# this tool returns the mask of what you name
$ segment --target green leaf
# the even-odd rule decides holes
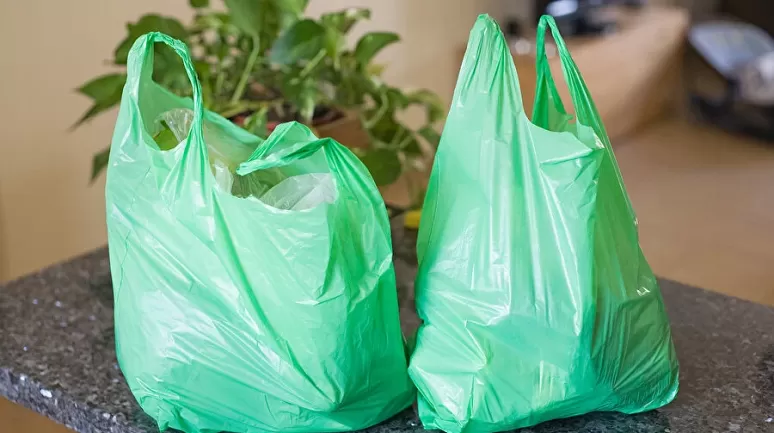
[[[411,133],[411,131],[401,124],[394,118],[394,112],[389,112],[382,116],[368,131],[374,140],[380,142],[388,144],[396,144]]]
[[[347,108],[352,108],[359,111],[363,110],[366,103],[367,99],[371,92],[371,83],[367,76],[354,70],[348,70],[351,57],[348,52],[341,56],[341,69],[338,73],[331,76],[328,80],[331,83],[335,83],[332,100],[334,104]]]
[[[205,8],[209,6],[209,0],[189,0],[189,3],[191,7],[196,8]]]
[[[296,97],[293,101],[298,109],[302,122],[307,124],[311,124],[313,119],[315,109],[320,98],[320,94],[316,84],[313,80],[307,79],[302,82]]]
[[[328,56],[333,59],[337,67],[340,65],[340,60],[339,55],[345,43],[345,35],[335,28],[329,27],[325,27],[326,36],[325,37],[325,46]]]
[[[77,91],[92,99],[94,103],[90,108],[73,126],[74,129],[88,120],[109,109],[119,104],[122,96],[123,87],[126,80],[126,74],[107,74],[94,79],[81,86]]]
[[[372,63],[367,66],[366,70],[368,74],[373,75],[379,77],[383,73],[386,68],[386,65],[382,64],[378,64]]]
[[[164,33],[174,38],[186,41],[188,33],[184,27],[177,19],[165,17],[153,14],[149,14],[141,17],[137,23],[127,23],[128,36],[119,44],[115,51],[114,64],[125,65],[127,60],[128,54],[136,39],[147,33],[156,31]]]
[[[74,129],[101,113],[111,108],[110,106],[106,106],[97,104],[93,104],[71,127],[71,129]]]
[[[415,134],[413,133],[406,137],[405,141],[401,150],[406,154],[415,156],[422,155],[423,153]]]
[[[280,32],[299,20],[307,6],[309,0],[224,0],[234,23],[245,32],[261,41],[261,47],[268,47]]]
[[[386,91],[386,96],[392,110],[400,110],[404,109],[408,106],[409,102],[409,98],[402,92],[396,88],[388,88]]]
[[[374,179],[375,183],[379,186],[389,185],[397,180],[400,176],[402,169],[401,163],[396,152],[385,149],[372,149],[359,158],[368,169]]]
[[[279,116],[284,120],[298,120],[306,124],[311,124],[315,108],[323,97],[316,75],[305,75],[302,71],[302,67],[297,65],[289,68],[279,78],[278,85],[278,89],[285,103],[281,105],[281,112],[285,114]]]
[[[433,123],[444,118],[445,111],[440,97],[436,94],[426,89],[422,89],[411,93],[408,96],[409,104],[415,104],[424,105],[426,109],[428,123]]]
[[[279,30],[280,15],[279,10],[274,6],[274,0],[224,0],[234,24],[246,33],[255,37],[259,37],[270,32],[276,34]]]
[[[214,12],[212,13],[200,14],[195,16],[193,24],[193,30],[200,32],[208,30],[214,30],[220,33],[228,35],[237,35],[241,32],[237,26],[233,24],[229,15],[225,13]]]
[[[336,12],[323,14],[320,18],[321,24],[327,28],[333,28],[337,30],[341,33],[345,34],[359,21],[365,19],[370,19],[371,15],[371,10],[364,8],[348,8],[348,9]]]
[[[270,60],[275,63],[286,65],[292,64],[302,60],[307,60],[311,58],[326,47],[326,29],[312,19],[306,19],[296,23],[281,34],[274,44],[271,49]]]
[[[92,164],[91,181],[93,182],[105,168],[109,161],[110,147],[107,148],[94,155],[92,160]]]
[[[400,40],[399,36],[397,34],[389,32],[372,32],[364,35],[358,42],[355,49],[355,56],[360,63],[366,65],[383,49],[387,46]]]
[[[114,99],[115,95],[118,94],[119,98],[126,81],[126,74],[120,73],[114,73],[101,76],[91,80],[77,89],[79,92],[89,97],[96,102],[107,101]]]
[[[153,138],[160,150],[166,151],[175,148],[180,142],[176,137],[173,132],[168,126],[165,122],[161,122],[162,124],[162,129],[158,133],[153,136]]]
[[[162,44],[157,44],[154,48],[155,52],[153,66],[153,80],[176,94],[183,96],[190,96],[192,93],[192,88],[186,71],[182,61],[178,54],[171,48]]]
[[[435,148],[437,148],[440,142],[441,136],[436,130],[429,126],[425,126],[418,131],[419,135],[421,136],[430,144]]]

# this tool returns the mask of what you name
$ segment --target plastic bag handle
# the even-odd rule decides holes
[[[194,132],[201,134],[203,111],[203,107],[201,87],[198,77],[192,62],[188,48],[184,43],[165,34],[158,32],[150,32],[138,38],[133,45],[128,55],[127,64],[127,81],[126,85],[134,99],[138,99],[142,83],[148,80],[152,80],[153,50],[155,42],[162,42],[175,51],[181,59],[192,88],[193,110],[194,116],[189,135]]]
[[[570,93],[578,121],[583,125],[591,127],[599,139],[603,144],[612,164],[628,206],[631,215],[634,216],[634,211],[627,193],[623,189],[623,179],[608,136],[596,106],[577,66],[569,52],[553,17],[549,15],[544,15],[540,18],[537,30],[536,49],[537,88],[535,94],[536,99],[534,106],[533,119],[537,118],[537,110],[540,105],[537,99],[541,97],[547,86],[556,109],[563,114],[567,114],[562,103],[561,98],[558,94],[545,51],[546,26],[549,27],[555,42],[560,59],[562,71]]]
[[[582,77],[560,33],[553,17],[549,15],[544,15],[540,18],[537,30],[536,51],[537,87],[547,86],[557,110],[566,114],[562,101],[558,94],[545,50],[546,25],[548,26],[555,42],[560,59],[560,63],[564,77],[569,89],[572,102],[579,120],[586,125],[593,127],[602,141],[609,141],[608,137],[594,103]],[[536,92],[536,96],[541,93]]]
[[[279,125],[266,141],[244,162],[240,164],[236,171],[239,175],[244,176],[256,171],[289,165],[294,162],[311,156],[323,147],[332,147],[337,144],[332,138],[318,138],[305,126],[297,122],[289,122]],[[286,139],[286,134],[302,134],[291,139],[300,143],[289,151],[272,153],[273,148]],[[336,172],[335,163],[331,159],[327,151],[326,155],[332,172]]]
[[[457,83],[453,97],[452,106],[475,104],[475,101],[486,99],[483,89],[488,89],[493,94],[502,93],[502,104],[509,104],[514,111],[524,112],[522,96],[515,64],[508,45],[496,21],[487,14],[480,14],[472,28],[458,76]]]
[[[537,110],[542,106],[537,102],[545,91],[550,92],[550,98],[556,110],[566,115],[566,111],[560,96],[556,90],[556,87],[545,50],[545,37],[546,31],[545,27],[548,20],[544,14],[540,19],[537,30],[536,47],[536,70],[537,76],[536,81],[535,102],[533,105],[533,120],[537,115]],[[552,32],[558,48],[561,40],[562,47],[566,48],[562,38],[558,31],[554,32],[552,26]],[[561,64],[563,75],[567,76],[565,63],[562,59]],[[564,51],[557,49],[561,57]]]
[[[278,157],[272,155],[267,158],[248,161],[241,163],[237,169],[236,173],[243,176],[259,170],[262,170],[290,165],[294,162],[311,156],[323,147],[330,144],[333,140],[329,138],[322,138],[299,147]]]

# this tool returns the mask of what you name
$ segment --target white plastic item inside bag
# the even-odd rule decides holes
[[[294,210],[304,210],[313,208],[323,203],[333,203],[336,197],[336,191],[335,182],[331,173],[311,173],[289,177],[282,181],[267,192],[260,198],[264,203],[279,209]]]
[[[269,206],[284,210],[304,210],[313,208],[324,203],[332,203],[336,197],[336,187],[334,177],[329,173],[314,173],[289,176],[280,169],[271,169],[245,176],[235,175],[236,167],[248,158],[254,149],[239,143],[228,143],[223,141],[214,129],[208,126],[206,119],[203,125],[203,138],[207,145],[211,167],[218,187],[237,196],[253,200],[259,200]],[[188,109],[175,109],[162,113],[155,122],[160,129],[164,121],[178,141],[184,140],[188,133],[193,120],[193,111]]]

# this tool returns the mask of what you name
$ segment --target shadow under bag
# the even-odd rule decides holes
[[[537,88],[533,122],[525,115],[516,71],[507,45],[496,23],[487,16],[480,16],[472,31],[451,107],[434,164],[420,226],[418,252],[420,266],[416,282],[416,303],[422,323],[408,371],[419,391],[419,413],[424,426],[454,433],[493,432],[531,426],[544,421],[597,411],[642,412],[670,403],[678,391],[678,364],[659,286],[639,247],[637,224],[608,138],[589,93],[551,17],[542,17],[538,30]],[[544,47],[546,25],[552,30],[577,116],[577,122],[566,114],[551,75]]]
[[[350,151],[332,139],[317,139],[308,128],[295,122],[279,125],[266,140],[256,137],[214,113],[204,110],[200,86],[186,45],[163,34],[153,33],[138,38],[128,57],[127,78],[111,148],[106,185],[108,240],[114,291],[116,348],[120,367],[135,398],[162,430],[173,428],[189,432],[332,432],[365,429],[410,406],[415,393],[409,379],[400,327],[389,224],[384,203],[365,166]],[[167,44],[181,56],[193,88],[193,100],[177,97],[151,81],[154,42]],[[160,149],[152,137],[161,120],[184,137],[171,149]]]

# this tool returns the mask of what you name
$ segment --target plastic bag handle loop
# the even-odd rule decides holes
[[[537,88],[535,94],[536,99],[534,107],[533,119],[538,117],[537,110],[540,105],[537,99],[543,95],[547,87],[556,109],[562,114],[566,114],[561,98],[558,94],[545,51],[546,26],[549,27],[557,48],[563,74],[567,83],[578,121],[583,125],[591,127],[604,146],[619,182],[622,193],[626,200],[630,213],[634,217],[634,211],[627,193],[623,188],[623,179],[608,136],[600,116],[589,91],[560,33],[553,17],[549,15],[542,15],[539,21],[537,30],[536,49]]]
[[[547,86],[555,107],[561,112],[566,114],[561,98],[558,94],[545,50],[546,25],[549,27],[557,49],[563,74],[569,90],[571,99],[579,119],[583,123],[594,128],[598,136],[604,141],[603,137],[608,138],[606,133],[580,73],[560,33],[553,17],[549,15],[542,15],[538,24],[536,42],[536,53],[537,87]],[[541,92],[536,92],[537,96]]]
[[[256,171],[285,166],[289,165],[296,161],[304,159],[311,156],[323,147],[329,145],[333,140],[329,138],[322,138],[299,147],[281,155],[274,154],[264,159],[258,159],[241,163],[237,169],[237,174],[244,176]]]
[[[311,156],[323,147],[329,148],[338,145],[332,138],[318,138],[305,126],[297,122],[289,122],[279,125],[266,141],[244,162],[240,164],[236,171],[239,175],[243,176],[259,170],[285,166]],[[300,143],[287,151],[271,153],[275,146],[286,140],[290,140]],[[328,152],[325,154],[332,172],[336,172],[336,167]],[[295,137],[288,137],[291,133]]]
[[[359,164],[365,171],[366,169],[354,154],[332,138],[317,138],[307,126],[296,122],[287,122],[279,125],[259,148],[244,162],[238,166],[236,173],[241,176],[245,176],[256,171],[285,166],[309,157],[323,148],[330,173],[337,179],[337,190],[351,199],[357,199],[357,194],[350,185],[353,181],[348,178],[348,171],[353,169]],[[373,182],[367,183],[358,182],[367,189],[373,203],[381,202],[381,195]],[[273,152],[278,145],[289,143],[295,143],[292,147]]]
[[[454,92],[452,106],[459,105],[468,105],[475,111],[474,104],[486,102],[484,90],[488,88],[491,94],[501,95],[503,104],[507,104],[515,111],[524,112],[522,96],[515,64],[508,45],[496,21],[487,14],[480,14],[470,32],[470,35],[458,76],[457,85]]]
[[[163,43],[176,52],[181,59],[192,88],[193,110],[194,116],[189,135],[195,132],[200,135],[203,116],[203,107],[201,87],[197,74],[193,65],[188,47],[184,43],[165,34],[158,32],[150,32],[138,38],[130,50],[127,61],[127,86],[136,102],[139,98],[139,91],[146,80],[152,80],[154,45],[157,41]]]

